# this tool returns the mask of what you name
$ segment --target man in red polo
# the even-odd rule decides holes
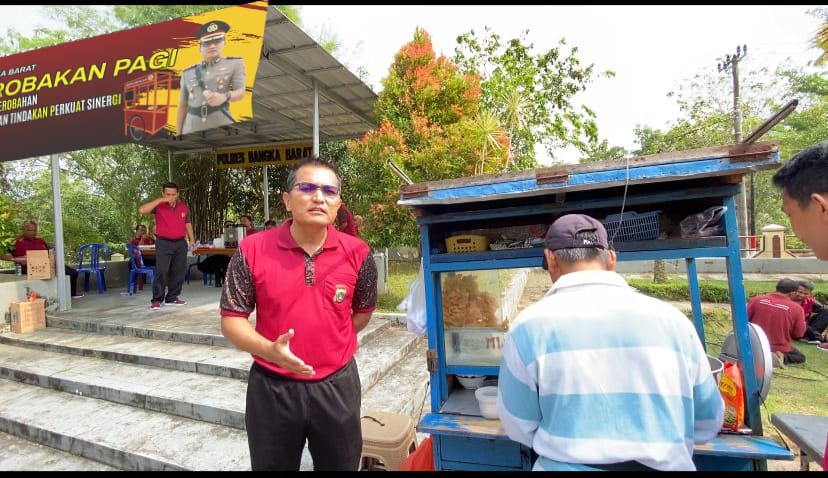
[[[777,365],[783,367],[790,363],[804,363],[806,358],[804,354],[792,345],[792,339],[802,338],[806,331],[806,324],[803,309],[797,301],[799,295],[798,288],[798,282],[788,278],[784,278],[777,281],[776,292],[754,296],[748,303],[747,309],[749,322],[757,324],[766,334]]]
[[[248,379],[245,420],[253,470],[299,470],[302,452],[307,439],[315,470],[357,470],[361,456],[362,440],[360,420],[361,386],[354,356],[357,346],[357,332],[366,326],[377,303],[377,269],[368,245],[359,238],[337,231],[333,223],[341,203],[339,191],[340,179],[333,164],[322,158],[306,158],[293,167],[288,176],[283,201],[292,217],[280,226],[246,237],[230,262],[220,305],[222,333],[238,348],[252,354],[254,359]],[[255,327],[247,318],[255,310]]]
[[[186,301],[180,297],[187,266],[188,245],[194,243],[194,235],[187,204],[179,200],[179,191],[175,182],[167,182],[162,187],[162,196],[158,198],[141,205],[138,210],[140,214],[155,214],[156,258],[156,272],[154,276],[153,291],[150,310],[159,310],[163,304],[172,305],[185,305]],[[165,283],[169,274],[169,284]]]
[[[38,226],[36,222],[31,220],[24,223],[22,227],[22,234],[16,238],[13,248],[1,258],[15,262],[21,265],[22,274],[27,274],[27,251],[32,250],[48,250],[49,248],[45,240],[41,237],[37,236]],[[82,298],[85,294],[77,292],[77,283],[78,273],[76,269],[68,265],[65,265],[65,274],[70,276],[70,288],[72,298]]]

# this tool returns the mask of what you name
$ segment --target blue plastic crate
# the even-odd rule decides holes
[[[607,230],[608,238],[613,243],[620,242],[656,239],[660,235],[659,215],[661,211],[658,210],[640,214],[634,211],[630,211],[622,213],[613,214],[606,216],[602,222]]]

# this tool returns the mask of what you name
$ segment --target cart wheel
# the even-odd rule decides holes
[[[145,134],[145,123],[142,117],[138,115],[135,115],[129,119],[129,134],[132,139],[136,141],[140,141],[144,138]]]

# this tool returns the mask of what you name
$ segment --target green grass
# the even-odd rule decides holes
[[[788,365],[786,369],[774,369],[769,392],[761,412],[765,436],[775,436],[770,421],[770,414],[778,412],[828,416],[828,353],[818,350],[814,345],[796,342],[793,345],[806,355],[806,363]],[[721,280],[700,280],[705,327],[705,337],[710,355],[717,355],[726,336],[732,329],[727,281]],[[416,278],[419,267],[418,261],[389,261],[388,292],[378,297],[378,311],[397,312],[396,307],[408,293],[410,283]],[[687,281],[683,279],[672,279],[666,284],[654,284],[650,279],[627,279],[630,284],[644,293],[664,300],[677,301],[689,301]],[[743,282],[747,297],[775,290],[775,281],[751,281]],[[816,297],[823,303],[828,303],[828,282],[814,280]],[[689,305],[681,308],[690,318],[691,312]]]

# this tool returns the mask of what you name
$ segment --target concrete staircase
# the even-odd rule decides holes
[[[164,320],[147,314],[148,320],[105,319],[91,313],[47,314],[47,328],[28,334],[0,333],[0,450],[0,470],[248,470],[250,466],[244,420],[246,381],[252,360],[247,353],[236,350],[216,329],[218,315],[212,307],[207,327],[196,327],[197,320]],[[363,389],[363,410],[379,410],[408,414],[417,422],[429,387],[425,356],[426,340],[408,332],[397,316],[377,314],[360,334],[357,361]],[[312,470],[312,463],[306,448],[301,469]],[[109,309],[110,317],[120,316]],[[200,313],[197,305],[190,312]]]

